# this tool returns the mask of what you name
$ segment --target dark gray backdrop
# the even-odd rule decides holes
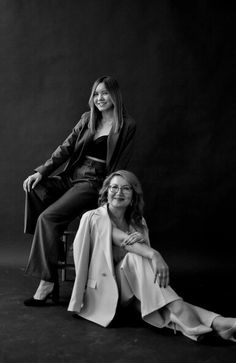
[[[170,1],[88,0],[84,1],[48,0],[0,0],[0,66],[1,160],[0,188],[1,192],[1,237],[3,241],[23,240],[23,222],[24,194],[22,190],[22,181],[33,169],[46,159],[55,148],[68,134],[83,112],[88,109],[87,102],[93,81],[101,75],[111,74],[119,80],[129,112],[137,121],[138,129],[134,157],[130,168],[141,178],[145,194],[146,207],[145,212],[151,232],[153,244],[174,253],[178,250],[190,252],[207,250],[213,258],[224,251],[230,257],[234,239],[235,173],[236,150],[235,145],[236,128],[235,121],[235,50],[234,31],[235,15],[227,3],[202,1]]]

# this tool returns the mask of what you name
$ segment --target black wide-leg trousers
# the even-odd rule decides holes
[[[34,189],[26,193],[25,210],[25,225],[24,232],[34,234],[28,263],[26,268],[26,272],[47,281],[56,281],[57,277],[57,268],[59,253],[59,246],[60,238],[64,231],[72,220],[86,211],[97,207],[98,195],[98,185],[88,180],[82,180],[74,184],[68,179],[55,176],[43,179]]]

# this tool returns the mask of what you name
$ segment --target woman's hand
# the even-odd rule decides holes
[[[158,282],[157,281],[158,278],[160,287],[167,287],[169,284],[169,270],[168,266],[163,258],[159,252],[156,251],[155,250],[151,259],[151,263],[153,268],[154,274],[154,283]]]
[[[129,246],[134,244],[137,243],[142,243],[140,244],[146,243],[146,242],[142,234],[138,232],[134,232],[132,233],[121,243],[121,247]]]
[[[40,182],[42,178],[42,174],[41,174],[38,172],[37,172],[33,174],[28,177],[23,183],[23,188],[25,192],[30,192],[31,188],[34,189],[35,186]]]

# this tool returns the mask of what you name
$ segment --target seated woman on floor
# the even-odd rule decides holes
[[[114,317],[117,309],[117,304],[125,304],[135,301],[135,306],[139,308],[143,320],[150,324],[159,328],[167,327],[178,331],[193,340],[197,340],[201,335],[214,331],[219,337],[236,342],[236,319],[223,317],[217,314],[185,302],[169,285],[169,269],[161,254],[150,246],[147,226],[143,216],[143,196],[141,186],[135,175],[128,171],[121,170],[113,173],[105,179],[100,193],[99,208],[86,212],[83,216],[74,243],[74,258],[76,270],[76,277],[68,310],[74,312],[80,316],[103,326],[108,326]]]

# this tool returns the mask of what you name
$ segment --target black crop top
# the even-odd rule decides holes
[[[87,156],[89,156],[103,160],[106,160],[107,152],[107,140],[108,136],[106,135],[99,137],[91,142],[91,143],[88,148],[87,152]]]

